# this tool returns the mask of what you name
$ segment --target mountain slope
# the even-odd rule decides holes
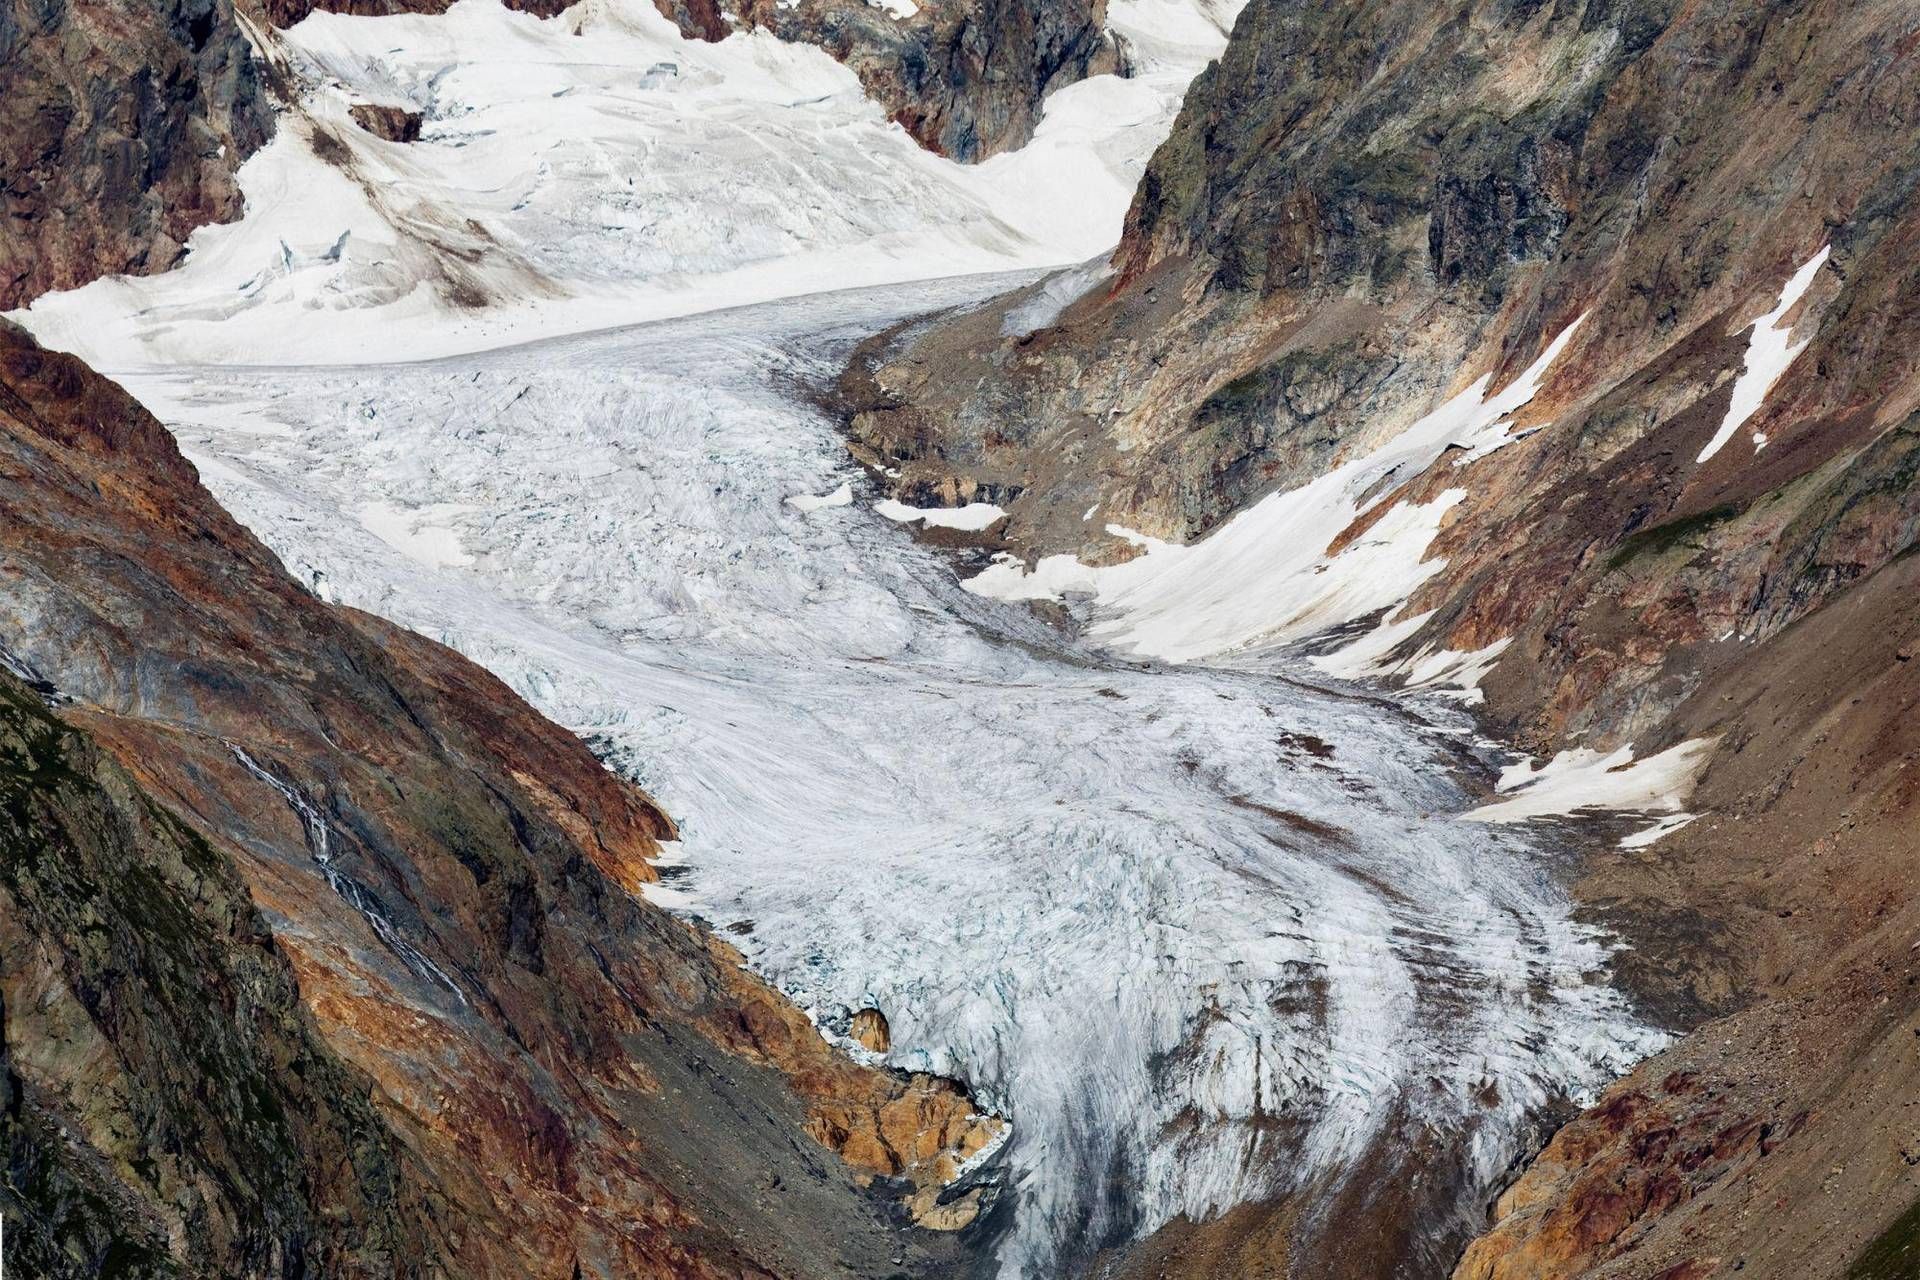
[[[272,132],[268,101],[230,0],[188,0],[139,6],[134,12],[94,0],[8,0],[0,9],[0,214],[0,309],[10,309],[49,289],[73,287],[104,273],[164,271],[175,263],[191,230],[206,222],[231,220],[242,208],[233,172]]]
[[[1919,212],[1911,119],[1920,19],[1902,4],[1382,3],[1336,7],[1256,0],[1149,167],[1110,265],[872,345],[846,379],[855,451],[907,503],[995,501],[1011,515],[984,545],[1004,557],[974,584],[988,595],[1057,600],[1096,635],[1148,657],[1217,657],[1321,636],[1313,661],[1331,672],[1453,689],[1509,740],[1556,759],[1550,777],[1692,745],[1704,770],[1638,808],[1693,810],[1589,861],[1579,892],[1636,946],[1625,968],[1649,1009],[1680,1028],[1722,1015],[1572,1124],[1502,1206],[1500,1232],[1471,1251],[1462,1275],[1840,1275],[1918,1194],[1896,1098],[1911,1081],[1912,791],[1910,569],[1915,538],[1911,244]],[[1236,1241],[1289,1232],[1280,1211],[1263,1227],[1241,1214],[1177,1245],[1231,1275]],[[1583,800],[1526,774],[1511,781],[1549,817]]]

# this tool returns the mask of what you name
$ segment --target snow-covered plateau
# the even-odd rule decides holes
[[[272,144],[243,168],[247,218],[200,232],[180,269],[41,299],[23,318],[43,338],[115,373],[174,430],[214,494],[323,597],[384,614],[473,656],[647,787],[682,827],[657,900],[705,919],[832,1033],[864,1005],[891,1021],[889,1064],[955,1075],[1014,1124],[998,1160],[1012,1221],[996,1246],[1006,1275],[1040,1275],[1171,1220],[1331,1180],[1395,1126],[1431,1125],[1477,1194],[1510,1165],[1534,1109],[1591,1091],[1660,1043],[1603,980],[1609,943],[1572,919],[1550,837],[1530,827],[1465,820],[1468,722],[1450,703],[1390,701],[1274,651],[1213,662],[1207,644],[1267,633],[1241,588],[1193,576],[1222,557],[1158,547],[1114,594],[1109,649],[1062,639],[1019,604],[973,591],[901,521],[984,529],[999,510],[882,508],[809,395],[866,335],[917,313],[970,302],[1107,249],[1142,165],[1229,17],[1170,0],[1113,4],[1142,75],[1096,78],[1054,94],[1034,143],[969,170],[919,151],[826,55],[756,36],[692,45],[640,0],[587,0],[550,22],[463,0],[443,17],[312,17],[285,35],[282,55],[309,87]],[[313,139],[359,101],[409,104],[427,113],[424,140],[406,147],[338,126],[348,163],[320,160]],[[1225,564],[1265,565],[1254,532],[1324,524],[1282,502],[1239,527]],[[1477,387],[1441,412],[1491,432],[1507,402]],[[1404,595],[1430,536],[1417,512],[1387,580]],[[1097,263],[1064,280],[1048,305],[1098,282]],[[1353,476],[1326,483],[1348,505]]]

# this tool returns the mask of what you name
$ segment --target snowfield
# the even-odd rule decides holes
[[[241,223],[198,230],[183,265],[160,277],[111,279],[35,302],[28,321],[42,341],[111,368],[183,362],[328,363],[413,359],[827,289],[1082,261],[1113,247],[1140,171],[1168,130],[1188,81],[1220,49],[1237,5],[1174,0],[1120,0],[1109,15],[1139,68],[1134,77],[1096,76],[1052,94],[1033,142],[973,167],[928,154],[864,95],[853,73],[816,48],[784,44],[765,32],[690,43],[645,0],[586,0],[550,21],[508,10],[494,0],[460,0],[446,14],[357,17],[318,12],[279,36],[280,54],[309,88],[268,145],[239,171],[248,211]],[[358,102],[406,106],[426,114],[421,142],[393,144],[358,129],[347,113]]]
[[[1142,664],[1068,646],[1018,608],[982,599],[878,511],[831,424],[795,394],[795,384],[830,375],[856,338],[914,311],[1005,287],[1006,279],[829,295],[417,365],[335,369],[185,370],[139,376],[130,385],[171,424],[219,497],[316,589],[437,636],[482,662],[645,784],[682,824],[683,843],[659,900],[707,919],[831,1031],[869,1003],[892,1021],[892,1064],[958,1075],[1015,1125],[1002,1153],[1018,1207],[1001,1255],[1007,1275],[1050,1275],[1086,1247],[1316,1180],[1360,1154],[1401,1109],[1450,1133],[1474,1187],[1484,1189],[1514,1155],[1525,1113],[1548,1100],[1589,1092],[1660,1043],[1600,981],[1607,947],[1569,917],[1551,850],[1524,831],[1469,822],[1451,761],[1462,723],[1264,670]]]

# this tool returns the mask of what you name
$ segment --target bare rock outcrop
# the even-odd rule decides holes
[[[233,175],[240,163],[266,140],[273,128],[268,103],[230,0],[163,0],[131,7],[89,0],[6,0],[0,7],[0,262],[0,310],[10,309],[49,289],[71,287],[105,273],[155,273],[176,263],[193,228],[238,217],[242,203]]]

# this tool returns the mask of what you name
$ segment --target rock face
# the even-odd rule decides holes
[[[10,309],[48,289],[70,287],[104,273],[163,271],[178,259],[189,231],[203,223],[230,220],[241,212],[233,170],[270,135],[271,114],[230,0],[162,0],[130,7],[87,0],[9,0],[0,7],[0,274],[0,310]]]
[[[0,933],[13,1227],[61,1274],[85,1275],[100,1256],[139,1258],[149,1275],[218,1257],[222,1274],[448,1274],[513,1277],[885,1274],[938,1271],[954,1248],[942,1236],[902,1237],[886,1223],[888,1199],[934,1188],[998,1129],[947,1082],[867,1071],[833,1052],[801,1014],[737,968],[733,957],[637,897],[668,819],[567,735],[454,653],[368,616],[320,604],[210,500],[162,427],[114,385],[6,325],[0,337],[0,627],[7,665],[59,702],[41,711],[8,676],[0,716],[7,909]]]
[[[654,0],[690,39],[721,40],[736,30],[766,30],[787,41],[818,45],[854,71],[869,94],[924,147],[968,163],[1020,146],[1033,135],[1046,94],[1091,75],[1121,70],[1119,52],[1105,33],[1105,0],[973,0],[917,6],[910,0],[876,3],[862,0]]]
[[[10,1267],[40,1277],[167,1276],[185,1258],[214,1275],[369,1274],[385,1259],[392,1274],[416,1274],[449,1261],[432,1221],[422,1171],[369,1101],[369,1082],[328,1051],[301,1004],[293,972],[231,863],[151,798],[97,744],[62,723],[14,676],[0,671],[0,1097],[0,1139],[8,1176],[0,1186]]]
[[[355,104],[350,111],[351,117],[362,129],[386,140],[404,143],[418,141],[424,121],[423,112],[398,107],[373,104]]]
[[[1887,1113],[1852,1102],[1890,1088],[1855,1064],[1906,1072],[1914,888],[1902,862],[1916,820],[1910,732],[1869,709],[1910,707],[1911,622],[1898,612],[1919,531],[1912,246],[1920,230],[1912,107],[1920,81],[1920,15],[1900,3],[1422,2],[1337,6],[1254,0],[1148,170],[1111,263],[1037,329],[1029,319],[1042,288],[873,343],[845,379],[855,450],[905,502],[995,501],[1011,511],[998,545],[1024,557],[1070,550],[1095,563],[1136,554],[1098,529],[1108,521],[1179,542],[1204,538],[1236,510],[1372,450],[1484,375],[1498,389],[1580,320],[1508,442],[1382,479],[1377,506],[1328,546],[1349,546],[1396,504],[1449,504],[1428,552],[1432,574],[1391,617],[1417,619],[1394,654],[1506,646],[1483,686],[1490,726],[1533,751],[1633,743],[1641,756],[1687,738],[1720,738],[1694,805],[1716,814],[1644,851],[1596,857],[1579,890],[1637,945],[1621,970],[1673,1026],[1723,1017],[1572,1126],[1502,1205],[1500,1232],[1471,1251],[1462,1275],[1832,1275],[1872,1253],[1919,1193]],[[1164,1246],[1234,1273],[1235,1246],[1268,1230],[1241,1215]]]
[[[885,1054],[890,1048],[890,1026],[885,1016],[880,1010],[868,1008],[857,1011],[851,1021],[850,1034],[853,1039],[871,1052]]]

